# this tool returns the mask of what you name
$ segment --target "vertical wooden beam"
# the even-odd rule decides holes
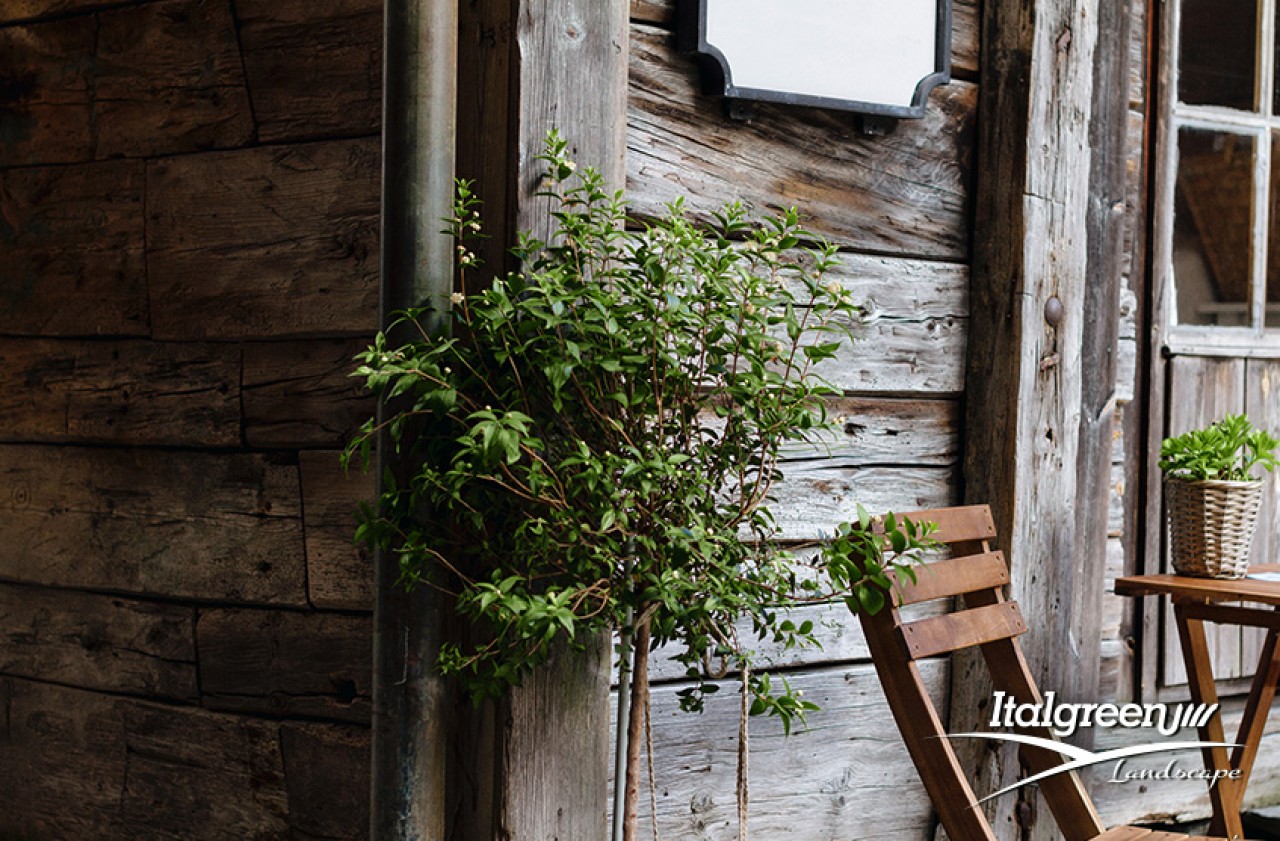
[[[967,501],[990,503],[1011,564],[1011,590],[1033,628],[1023,641],[1029,667],[1042,688],[1070,700],[1096,683],[1099,660],[1097,624],[1104,557],[1093,534],[1105,530],[1105,517],[1092,517],[1092,501],[1080,499],[1082,446],[1093,446],[1094,434],[1083,435],[1084,379],[1098,373],[1084,368],[1089,268],[1089,197],[1092,168],[1090,140],[1095,55],[1100,23],[1100,0],[990,0],[984,4],[969,358],[967,368],[965,477]],[[990,688],[970,661],[955,669],[951,729],[976,724],[991,701]],[[991,820],[1003,837],[1047,837],[1052,824],[1034,801],[1011,803],[1002,797]],[[969,767],[980,768],[978,791],[1005,784],[1019,774],[1011,754],[1000,753],[985,761],[975,754]],[[1093,494],[1106,487],[1085,475]]]
[[[534,196],[544,172],[536,158],[550,129],[560,130],[579,165],[599,168],[610,186],[620,190],[625,182],[628,4],[625,0],[468,0],[461,4],[458,161],[460,177],[474,179],[490,239],[480,246],[479,255],[491,269],[515,268],[508,250],[521,230],[545,237],[553,227],[548,200]],[[474,714],[459,727],[454,760],[468,767],[455,776],[450,797],[454,838],[589,839],[606,838],[610,644],[603,636],[592,641],[585,653],[562,652],[489,713]]]

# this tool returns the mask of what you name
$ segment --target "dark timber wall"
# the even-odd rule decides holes
[[[0,838],[47,839],[325,839],[366,837],[370,671],[369,566],[350,544],[352,501],[369,492],[367,479],[344,479],[335,452],[370,405],[346,376],[350,358],[376,326],[381,9],[368,0],[164,0],[107,4],[82,0],[0,1],[0,712]]]

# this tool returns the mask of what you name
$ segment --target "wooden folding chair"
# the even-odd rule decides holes
[[[952,841],[994,841],[995,836],[951,746],[947,733],[922,681],[916,660],[979,645],[996,688],[1023,705],[1043,702],[1016,638],[1028,630],[1016,603],[1004,598],[1003,589],[1010,579],[1003,553],[989,549],[996,532],[990,509],[984,505],[907,513],[913,521],[937,523],[935,537],[950,550],[948,558],[919,566],[915,581],[900,575],[899,590],[877,614],[858,613],[882,686],[909,752],[942,823]],[[1129,826],[1105,830],[1080,778],[1073,771],[1041,779],[1039,786],[1066,841],[1172,841],[1190,836]],[[963,595],[963,609],[914,621],[904,621],[897,607]],[[1026,745],[1021,746],[1022,761],[1034,774],[1062,765],[1063,757],[1051,751]],[[1046,728],[1024,730],[1029,735],[1053,739],[1052,732]]]

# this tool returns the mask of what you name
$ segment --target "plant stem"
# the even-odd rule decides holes
[[[642,611],[642,619],[636,630],[634,642],[634,662],[632,678],[630,714],[628,724],[628,737],[626,775],[626,792],[624,841],[638,841],[638,811],[641,745],[644,737],[644,725],[649,697],[648,661],[650,641],[649,616]]]

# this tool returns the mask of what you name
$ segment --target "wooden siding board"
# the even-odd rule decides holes
[[[0,446],[0,482],[4,511],[0,524],[0,580],[201,600],[298,605],[306,603],[302,528],[297,465],[280,464],[264,456],[32,446]]]
[[[350,376],[357,366],[352,357],[371,343],[367,340],[297,341],[247,344],[244,349],[243,395],[244,437],[250,447],[287,448],[342,447],[350,440],[364,421],[373,415],[377,404],[358,378]]]
[[[324,718],[369,723],[371,716],[372,617],[271,610],[213,609],[201,611],[196,627],[203,704],[212,709],[268,714],[274,716]]]
[[[113,597],[0,584],[0,673],[92,689],[184,700],[197,699],[194,624],[193,609]]]
[[[91,10],[112,4],[118,0],[8,0],[0,10],[0,26],[18,22],[27,22],[42,17],[56,15],[67,15]]]
[[[359,503],[375,501],[374,475],[355,467],[347,474],[340,467],[337,451],[313,451],[300,453],[300,463],[306,543],[309,594],[312,605],[318,608],[372,609],[374,572],[372,554],[368,548],[353,542]]]
[[[120,801],[126,782],[126,734],[115,708],[116,699],[90,693],[11,678],[0,678],[0,700],[5,714],[0,733],[0,763],[5,771],[0,776],[0,835],[20,839],[130,837],[121,821]]]
[[[277,722],[120,698],[13,678],[0,678],[0,703],[7,714],[0,724],[0,758],[7,772],[0,776],[0,834],[16,838],[128,838],[143,841],[253,839],[260,841],[367,838],[368,788],[367,729],[345,725]]]
[[[810,442],[790,443],[782,449],[784,461],[821,460],[828,466],[914,465],[919,466],[955,465],[959,462],[961,409],[958,401],[908,398],[845,397],[827,401],[827,413],[837,426],[831,431],[817,436]]]
[[[7,81],[0,95],[0,166],[92,160],[95,152],[94,123],[91,106],[92,58],[96,36],[96,19],[81,17],[43,25],[0,28],[0,54]]]
[[[809,717],[807,727],[785,737],[775,719],[751,719],[751,837],[818,841],[828,839],[932,839],[931,805],[897,733],[872,666],[863,665],[845,669],[828,669],[788,674],[791,684],[823,708]],[[662,837],[727,840],[738,838],[735,789],[738,713],[737,681],[726,680],[720,692],[708,698],[706,711],[697,715],[680,712],[675,694],[682,686],[675,684],[654,688],[652,716],[655,754],[662,761],[656,772],[659,829]],[[945,659],[921,663],[922,676],[936,702],[945,711],[947,668]],[[643,790],[640,797],[641,827],[649,825],[649,800]],[[869,804],[888,799],[894,808],[875,810],[875,820],[867,820]]]
[[[80,16],[0,30],[0,54],[7,75],[18,80],[0,95],[5,114],[0,123],[0,166],[42,163],[71,163],[111,157],[135,157],[241,146],[253,140],[254,129],[229,0],[167,0],[104,11],[94,16]]]
[[[240,444],[240,353],[237,348],[203,344],[162,344],[133,340],[106,341],[0,338],[0,440],[29,442],[231,446]]]
[[[856,520],[858,503],[872,512],[921,510],[951,506],[959,503],[958,477],[955,470],[943,467],[897,468],[893,467],[843,468],[828,467],[820,463],[783,466],[784,479],[773,487],[773,496],[783,504],[774,504],[774,514],[784,540],[815,540],[830,535],[838,523]]]
[[[148,304],[143,251],[144,172],[142,162],[113,162],[74,166],[0,170],[0,245],[5,257],[0,262],[0,335],[56,335],[139,336],[148,333]]]
[[[282,754],[285,767],[289,809],[289,822],[297,839],[364,839],[369,837],[369,787],[362,784],[370,775],[370,733],[366,728],[305,723],[283,723],[280,729]]]
[[[153,161],[148,164],[148,259],[154,336],[163,339],[224,339],[370,335],[377,324],[380,145],[371,139],[261,148]]]
[[[254,129],[230,0],[171,0],[100,13],[95,66],[94,112],[97,157],[131,157],[241,146],[253,141]]]
[[[976,108],[976,86],[961,81],[935,90],[923,120],[902,121],[892,135],[868,138],[858,134],[850,117],[837,112],[759,104],[757,119],[749,123],[734,122],[724,115],[719,101],[699,94],[692,62],[673,54],[668,33],[638,24],[632,27],[628,149],[628,181],[632,212],[646,218],[662,214],[665,204],[684,194],[690,214],[702,220],[726,202],[741,199],[760,213],[780,211],[795,205],[813,232],[858,250],[942,259],[964,259],[968,252],[969,173]]]
[[[383,10],[381,0],[341,0],[320,4],[304,0],[237,0],[236,7],[246,71],[260,138],[263,143],[312,139],[329,136],[352,136],[378,133],[381,121],[382,43]]]

